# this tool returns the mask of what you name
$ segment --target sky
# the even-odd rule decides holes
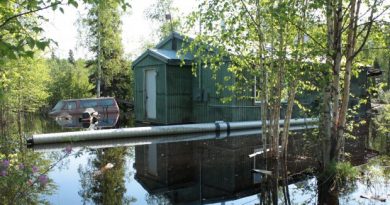
[[[65,6],[63,15],[59,10],[55,11],[49,10],[44,11],[44,16],[50,20],[42,25],[45,31],[44,36],[57,42],[58,46],[54,45],[52,46],[56,55],[61,58],[67,58],[70,49],[73,50],[75,58],[91,58],[92,54],[86,48],[82,46],[83,42],[79,39],[78,25],[80,16],[85,15],[87,11],[80,6],[76,8],[69,6]],[[143,45],[147,42],[156,42],[157,40],[152,38],[152,31],[158,26],[146,19],[144,13],[145,9],[155,2],[155,0],[131,0],[130,3],[132,7],[122,18],[122,40],[125,52],[125,57],[133,59],[140,55],[143,51]],[[173,18],[181,18],[192,11],[195,8],[196,4],[195,0],[174,0],[174,4],[179,10],[180,14]]]

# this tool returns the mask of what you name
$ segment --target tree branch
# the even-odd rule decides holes
[[[258,32],[260,33],[261,31],[259,27],[261,25],[258,25],[256,21],[252,15],[250,14],[249,10],[246,5],[245,2],[242,1],[244,0],[240,0],[243,6],[246,11],[246,12],[249,16],[253,22],[257,31]]]
[[[352,5],[351,6],[351,2],[350,2],[344,11],[341,18],[344,19],[345,15],[349,12],[346,12],[350,10],[349,9]],[[345,26],[345,24],[349,21],[347,20],[343,23],[342,28],[342,33],[343,31],[343,30],[347,28],[349,26]]]
[[[323,49],[326,50],[328,49],[325,47],[318,41],[312,36],[308,33],[302,28],[298,25],[296,24],[288,18],[287,17],[288,22],[292,24],[294,26],[300,31],[302,32],[315,42],[318,45]]]
[[[363,41],[360,46],[354,53],[351,57],[354,58],[361,52],[366,43],[369,36],[370,35],[372,26],[374,21],[378,18],[385,12],[388,10],[389,10],[390,7],[389,7],[384,10],[378,15],[375,18],[374,15],[374,7],[378,6],[377,5],[377,0],[375,0],[375,1],[372,7],[373,7],[371,11],[370,18],[369,18],[370,20],[365,26],[361,32],[360,31],[357,37],[367,28],[367,30],[366,34],[363,39]]]
[[[22,16],[37,12],[43,10],[50,8],[54,6],[56,6],[60,4],[61,4],[61,2],[58,2],[54,3],[44,7],[38,8],[37,9],[24,12],[17,14],[6,19],[5,20],[4,22],[0,24],[0,28],[4,27],[7,24],[12,20]]]

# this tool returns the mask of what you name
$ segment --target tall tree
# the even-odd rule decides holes
[[[121,13],[119,9],[120,3],[116,0],[109,0],[107,1],[102,1],[92,2],[90,5],[91,7],[89,11],[88,16],[84,21],[90,30],[88,38],[88,42],[89,50],[95,54],[95,58],[92,63],[96,67],[94,75],[97,83],[97,92],[101,89],[101,93],[95,93],[99,96],[114,96],[121,95],[117,92],[123,92],[122,88],[119,91],[113,82],[117,80],[123,75],[129,76],[127,74],[130,68],[124,59],[123,54],[123,48],[121,38]],[[129,90],[131,85],[130,78],[125,80],[124,85],[125,89]],[[101,88],[98,87],[101,81]]]
[[[352,0],[348,1],[336,0],[327,0],[325,10],[327,29],[327,64],[330,66],[326,73],[325,85],[323,103],[322,130],[326,130],[322,134],[327,144],[324,151],[324,159],[325,167],[331,161],[340,161],[340,152],[342,149],[345,138],[344,134],[346,129],[347,111],[348,111],[350,91],[350,83],[354,61],[358,54],[361,52],[370,36],[372,27],[375,21],[385,12],[389,9],[389,5],[384,5],[385,1],[375,0],[370,1]],[[341,69],[345,60],[345,70]]]
[[[385,5],[386,1],[376,0],[365,1],[359,0],[350,0],[346,1],[340,0],[326,0],[324,6],[325,10],[327,47],[326,56],[326,67],[324,71],[323,86],[323,101],[320,127],[323,144],[322,159],[324,170],[335,170],[330,168],[344,159],[342,153],[344,147],[347,117],[349,104],[351,77],[353,69],[359,69],[359,66],[354,65],[355,59],[363,49],[370,36],[372,28],[376,20],[385,12],[389,9],[389,5]],[[336,203],[331,198],[337,198],[337,187],[332,187],[334,173],[329,173],[324,179],[320,178],[318,182],[319,184],[323,183],[327,185],[319,190],[319,199],[320,203]],[[336,197],[327,197],[328,194],[336,196]]]
[[[69,50],[68,57],[68,62],[72,64],[73,66],[75,64],[74,53],[73,55],[73,50]]]

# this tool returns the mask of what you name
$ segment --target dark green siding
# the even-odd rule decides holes
[[[229,121],[244,121],[260,119],[260,105],[255,105],[252,100],[238,100],[234,99],[227,103],[222,103],[222,98],[232,96],[231,91],[225,90],[221,92],[217,93],[217,83],[227,86],[232,85],[231,81],[224,81],[225,76],[233,76],[227,69],[225,64],[214,76],[212,71],[207,68],[203,68],[200,76],[198,70],[196,78],[195,76],[193,81],[194,93],[195,96],[203,95],[203,100],[194,100],[193,106],[194,120],[197,122]]]
[[[170,124],[192,122],[192,75],[190,67],[183,67],[168,65],[167,70],[167,116],[167,123]]]

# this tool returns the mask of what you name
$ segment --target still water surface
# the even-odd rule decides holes
[[[47,174],[50,182],[55,188],[52,193],[37,194],[40,200],[55,204],[260,204],[264,201],[260,192],[265,191],[265,175],[253,172],[253,169],[268,169],[267,164],[258,157],[250,158],[249,155],[260,150],[262,146],[259,134],[243,135],[238,134],[234,137],[215,137],[214,139],[202,140],[183,138],[175,142],[167,143],[180,136],[161,137],[158,143],[148,143],[148,139],[136,146],[125,142],[105,141],[101,143],[80,146],[76,144],[58,145],[47,147],[35,147],[33,152],[48,160],[50,165]],[[317,204],[318,199],[316,178],[311,173],[316,165],[315,152],[316,147],[300,134],[291,139],[291,153],[294,157],[290,159],[287,164],[289,172],[289,194],[292,204]],[[339,195],[339,204],[385,204],[390,202],[389,171],[387,167],[383,164],[374,165],[361,174],[361,179],[354,182],[350,182]],[[45,123],[40,123],[42,133],[78,130],[86,128],[77,128],[72,123],[72,129],[66,127],[62,121],[59,125],[52,119],[44,119]],[[366,199],[360,196],[379,195],[388,202],[384,202],[374,199]],[[283,193],[279,187],[278,203],[284,203]],[[120,127],[131,126],[123,122]]]

